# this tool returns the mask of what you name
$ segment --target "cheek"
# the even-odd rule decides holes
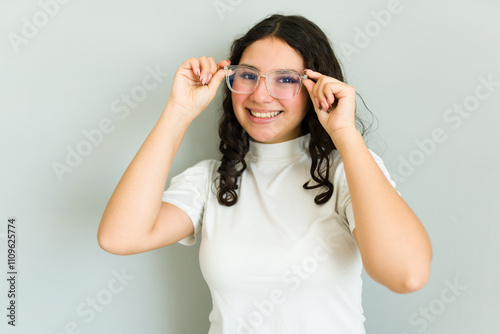
[[[308,91],[307,90],[303,85],[301,89],[301,90],[298,96],[299,96],[304,106],[308,106],[310,101],[311,102],[312,102]]]
[[[282,103],[283,107],[287,109],[292,110],[299,115],[303,115],[304,117],[307,112],[310,100],[310,99],[309,95],[307,91],[301,91],[301,92],[295,99],[291,100],[284,100]]]
[[[244,102],[246,98],[244,95],[240,94],[232,94],[232,101],[233,111],[236,118],[240,124],[244,120],[244,116],[246,112],[246,111],[243,106],[243,102]]]
[[[232,94],[232,103],[233,109],[236,114],[238,114],[241,109],[242,111],[242,105],[246,98],[244,95],[240,94]]]
[[[301,94],[298,95],[301,96],[301,104],[304,111],[303,110],[304,116],[305,116],[310,107],[311,107],[312,103],[310,96],[308,92],[305,88],[306,87],[302,87],[302,91]]]

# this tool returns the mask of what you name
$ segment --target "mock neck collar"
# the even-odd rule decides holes
[[[304,154],[305,150],[307,153],[308,146],[310,139],[310,134],[308,134],[301,136],[291,140],[275,144],[269,144],[259,143],[254,141],[250,138],[250,144],[249,151],[247,154],[247,158],[260,159],[273,159],[271,160],[288,158],[296,156],[300,154]]]

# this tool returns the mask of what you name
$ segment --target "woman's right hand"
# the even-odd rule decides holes
[[[198,59],[193,57],[185,61],[176,71],[167,105],[174,105],[187,113],[187,115],[193,119],[199,115],[209,104],[214,98],[221,83],[225,76],[224,66],[229,65],[229,60],[223,60],[217,64],[214,58],[204,56]]]

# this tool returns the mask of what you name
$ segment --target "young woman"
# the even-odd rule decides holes
[[[429,279],[432,251],[428,236],[421,223],[397,192],[380,158],[367,148],[356,126],[354,88],[344,83],[342,71],[326,36],[315,24],[300,16],[273,15],[259,23],[232,44],[230,59],[217,62],[212,58],[188,59],[176,72],[169,99],[160,118],[124,174],[105,209],[98,233],[98,239],[102,249],[115,254],[135,254],[179,242],[191,246],[201,234],[200,257],[201,269],[211,291],[213,301],[210,334],[229,333],[364,333],[360,274],[363,266],[370,277],[399,294],[420,289]],[[211,102],[225,77],[227,84],[219,133],[222,159],[203,161],[173,178],[170,187],[163,192],[170,168],[188,126]]]

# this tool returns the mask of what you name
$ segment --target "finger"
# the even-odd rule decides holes
[[[316,108],[321,110],[328,110],[328,100],[324,93],[324,85],[325,83],[323,79],[327,77],[322,74],[318,72],[313,71],[309,69],[306,69],[305,72],[308,77],[308,80],[305,80],[304,83],[310,94],[312,100]]]
[[[224,70],[225,66],[229,66],[231,64],[230,60],[226,59],[221,61],[217,64],[218,70],[222,69],[223,71],[223,77],[222,77],[223,79],[226,75],[225,68]]]
[[[328,96],[325,93],[325,86],[328,84],[322,79],[326,78],[322,75],[318,80],[314,88],[313,93],[318,102],[318,105],[319,109],[327,111],[329,108]]]
[[[316,82],[315,84],[312,80],[308,80],[303,83],[307,90],[311,99],[313,106],[315,110],[320,109],[322,108],[319,100],[315,92],[315,88]]]
[[[230,61],[223,61],[219,63],[219,68],[213,75],[209,83],[208,82],[208,87],[212,96],[215,96],[217,92],[218,88],[225,77],[225,73],[224,66],[229,65]]]
[[[187,63],[187,68],[185,69],[192,70],[195,75],[199,77],[201,72],[200,71],[200,63],[198,59],[193,57],[189,58],[185,64]]]
[[[309,79],[304,80],[303,83],[303,84],[306,88],[310,95],[311,95],[313,91],[316,84],[315,82],[308,78]]]
[[[231,62],[229,61],[231,60],[226,59],[221,61],[217,64],[219,70],[221,67],[223,70],[224,66],[229,66]]]
[[[319,101],[314,92],[314,91],[316,84],[315,82],[308,78],[309,79],[304,80],[303,83],[304,86],[308,92],[312,102],[315,109],[318,109],[319,107]]]
[[[332,89],[331,85],[325,85],[324,90],[324,94],[327,105],[328,103],[328,108],[330,108],[332,106],[336,99]]]
[[[207,85],[210,81],[214,73],[218,70],[216,62],[214,58],[212,57],[201,57],[200,59],[202,63],[202,71],[200,78],[202,85]]]
[[[214,73],[215,74],[217,72],[218,68],[217,64],[214,58],[213,57],[209,57],[208,59],[209,61],[209,65],[210,67],[207,78],[206,83],[207,84],[209,83]]]
[[[305,73],[309,78],[314,80],[317,81],[323,74],[314,71],[306,68]]]
[[[211,73],[215,73],[217,70],[217,63],[213,57],[208,57],[209,68],[209,72]]]
[[[325,76],[326,80],[320,80],[318,84],[318,90],[317,94],[322,104],[323,108],[327,108],[325,110],[331,109],[337,103],[339,99],[343,97],[345,94],[346,89],[350,88],[350,86],[340,81],[333,78],[326,77]]]
[[[216,79],[221,81],[224,79],[225,75],[224,66],[226,66],[230,64],[230,60],[223,60],[217,64],[214,58],[210,57],[209,58],[211,69],[211,70],[207,77],[205,84],[210,84],[210,83],[215,75],[219,70],[223,71],[217,75],[222,75],[222,77]],[[219,82],[216,84],[217,88],[220,84],[220,82]]]
[[[199,58],[200,63],[200,67],[201,71],[200,78],[201,84],[203,85],[207,84],[207,79],[210,72],[210,62],[208,58],[209,57],[203,56]]]

